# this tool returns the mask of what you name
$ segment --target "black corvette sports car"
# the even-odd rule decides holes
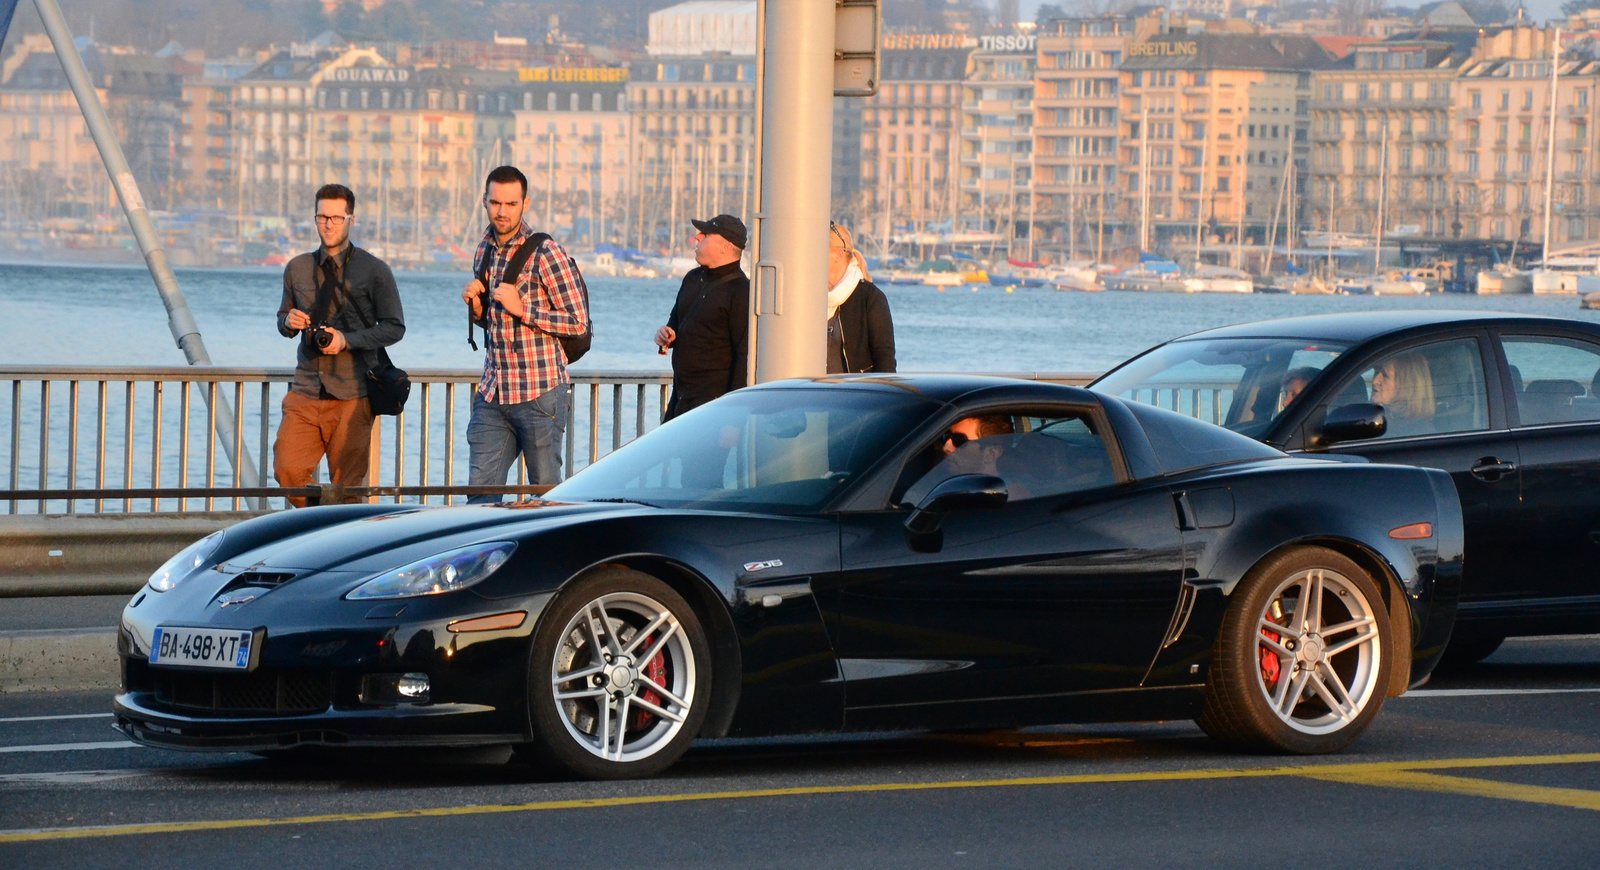
[[[782,382],[739,391],[672,421],[600,461],[536,501],[482,507],[344,506],[282,512],[244,522],[178,553],[125,608],[120,634],[124,687],[115,702],[116,726],[141,744],[184,749],[269,751],[310,744],[512,745],[587,777],[645,776],[671,765],[694,737],[912,728],[1011,727],[1045,723],[1192,718],[1225,742],[1276,751],[1325,752],[1343,747],[1365,730],[1385,699],[1427,675],[1450,634],[1461,567],[1461,515],[1450,477],[1434,470],[1292,458],[1242,435],[1164,411],[1070,387],[991,378],[887,376]]]
[[[1175,339],[1125,362],[1091,385],[1091,389],[1202,417],[1291,453],[1325,453],[1441,469],[1453,475],[1464,513],[1466,557],[1457,622],[1446,656],[1461,664],[1489,656],[1507,636],[1600,633],[1600,576],[1594,568],[1600,542],[1600,323],[1489,312],[1397,311],[1308,316],[1218,328]]]

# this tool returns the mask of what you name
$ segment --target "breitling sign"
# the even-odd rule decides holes
[[[1150,41],[1152,42],[1136,43],[1130,46],[1128,52],[1130,57],[1155,56],[1194,56],[1198,54],[1198,41],[1181,42],[1163,41]]]

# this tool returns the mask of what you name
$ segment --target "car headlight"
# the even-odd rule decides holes
[[[205,562],[219,547],[224,537],[224,531],[217,531],[185,548],[157,569],[149,579],[148,584],[154,591],[163,592],[171,589],[191,573],[202,566]]]
[[[470,546],[438,554],[373,577],[345,595],[347,600],[389,599],[437,594],[467,588],[487,578],[505,563],[517,546],[512,542],[497,542]]]

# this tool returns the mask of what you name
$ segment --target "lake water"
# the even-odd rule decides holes
[[[1018,288],[1013,292],[983,284],[945,290],[923,287],[885,286],[895,323],[900,369],[907,371],[1098,371],[1160,341],[1205,328],[1264,319],[1328,312],[1427,308],[1504,311],[1600,320],[1600,311],[1580,311],[1573,296],[1462,296],[1390,297],[1227,294],[1066,293],[1042,288]],[[182,365],[185,361],[170,336],[163,307],[146,270],[138,267],[0,265],[0,364],[117,365]],[[214,363],[221,365],[276,367],[293,366],[294,342],[277,334],[274,317],[281,295],[281,268],[178,270],[177,275]],[[589,283],[596,330],[593,348],[577,369],[667,370],[668,359],[656,354],[651,336],[665,320],[676,293],[677,280],[594,278]],[[408,334],[390,354],[402,368],[479,368],[482,356],[468,347],[460,293],[466,274],[402,273],[396,275],[406,314]]]
[[[1216,326],[1314,313],[1427,308],[1532,313],[1600,321],[1600,312],[1580,311],[1575,296],[1461,296],[1387,297],[1226,294],[1068,293],[1020,287],[1011,292],[984,284],[940,290],[927,287],[888,286],[901,371],[1096,372],[1173,336]],[[168,385],[157,441],[155,387],[141,383],[130,406],[119,388],[108,397],[102,446],[97,407],[88,385],[78,407],[76,462],[70,462],[73,412],[64,385],[50,393],[48,449],[41,449],[42,400],[35,384],[0,407],[0,439],[0,485],[19,489],[91,486],[102,472],[107,487],[206,485],[206,414],[197,394],[184,428],[177,387]],[[0,264],[0,365],[182,366],[185,361],[170,336],[163,307],[146,270],[134,267]],[[177,276],[215,364],[248,367],[293,366],[295,343],[276,332],[275,315],[281,295],[281,269],[179,270]],[[650,340],[675,299],[677,281],[597,278],[589,282],[596,332],[594,345],[577,370],[660,372],[670,367]],[[466,343],[464,309],[459,296],[466,274],[402,273],[397,276],[409,328],[391,356],[402,368],[480,369],[483,360]],[[428,460],[422,460],[422,401],[415,389],[404,418],[403,440],[387,422],[380,454],[381,483],[436,484],[466,480],[468,391],[458,391],[450,404],[438,389],[428,399]],[[637,406],[633,390],[625,390],[615,418],[610,389],[577,395],[569,474],[610,449],[614,419],[622,441],[634,437]],[[258,386],[244,393],[242,425],[245,450],[259,460],[276,425],[283,386],[273,386],[264,415]],[[660,416],[659,393],[650,390],[645,403],[646,429]],[[231,465],[217,450],[218,486],[232,483]],[[457,444],[453,463],[444,462],[442,444]],[[446,405],[454,407],[453,427],[447,425]],[[76,510],[93,510],[93,502],[79,501]],[[148,500],[127,508],[149,510]],[[50,513],[69,507],[55,501]],[[17,505],[29,513],[40,505]]]

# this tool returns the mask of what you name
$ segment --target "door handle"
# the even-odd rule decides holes
[[[1488,457],[1478,461],[1470,470],[1473,475],[1488,482],[1494,482],[1499,480],[1504,476],[1515,472],[1517,468],[1515,463],[1499,460],[1494,457]]]

